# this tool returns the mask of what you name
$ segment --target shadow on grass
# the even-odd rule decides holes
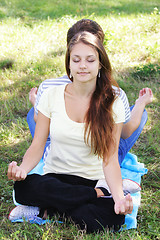
[[[0,3],[0,18],[2,19],[6,17],[20,17],[22,18],[27,17],[37,19],[45,19],[49,18],[54,19],[62,17],[67,15],[78,16],[92,15],[93,14],[97,16],[101,16],[109,14],[116,14],[114,15],[122,14],[126,15],[144,13],[149,14],[153,11],[155,7],[160,7],[160,4],[158,0],[153,1],[147,0],[149,1],[141,0],[130,0],[132,1],[124,0],[110,1],[82,0],[76,1],[78,0],[73,0],[67,1],[59,0],[58,2],[55,0],[52,1],[48,0],[34,0],[36,1],[29,0],[27,1],[23,0],[19,0],[15,1],[11,0],[9,1],[4,1]]]
[[[117,80],[119,85],[126,93],[129,98],[130,105],[131,104],[133,104],[132,99],[134,102],[136,98],[138,98],[140,88],[141,89],[147,87],[151,88],[153,92],[155,98],[157,98],[157,102],[154,103],[158,107],[160,99],[159,91],[160,85],[159,78],[160,80],[160,68],[159,63],[158,61],[153,63],[139,64],[138,66],[131,68],[131,67],[124,70],[117,73]],[[152,103],[151,106],[153,106]]]
[[[151,81],[156,81],[157,79],[157,83],[159,81],[160,71],[160,65],[157,63],[150,63],[136,67],[133,69],[131,74],[133,78],[139,79],[143,81],[145,81],[149,79]]]
[[[1,60],[0,63],[0,69],[5,70],[5,69],[9,69],[13,68],[14,62],[12,59],[3,59],[5,60]]]

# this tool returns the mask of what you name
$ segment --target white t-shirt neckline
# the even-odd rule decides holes
[[[67,120],[71,122],[69,123],[71,123],[80,127],[84,127],[84,124],[86,123],[82,122],[77,122],[71,119],[68,115],[66,110],[65,95],[65,91],[68,84],[66,84],[63,89],[62,93],[63,95],[62,100],[63,98],[63,103],[62,101],[63,105],[64,115]]]

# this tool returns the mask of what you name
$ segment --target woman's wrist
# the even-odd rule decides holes
[[[139,106],[139,107],[144,109],[146,105],[144,101],[142,99],[138,98],[135,102],[135,106]]]
[[[117,203],[123,200],[124,200],[125,197],[123,191],[124,190],[120,191],[118,192],[120,193],[112,194],[114,202]]]

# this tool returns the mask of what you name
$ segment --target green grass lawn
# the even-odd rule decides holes
[[[41,0],[28,1],[22,0],[16,0],[4,1],[0,0],[0,204],[0,239],[79,239],[160,239],[159,214],[159,204],[160,200],[159,187],[160,179],[159,170],[160,148],[160,35],[160,2],[157,0],[152,1],[150,0],[101,0],[97,1],[85,0],[67,0],[69,1]],[[9,212],[14,206],[12,199],[13,182],[8,180],[6,174],[8,165],[12,160],[20,162],[24,154],[31,142],[31,137],[26,120],[27,113],[31,107],[28,98],[29,91],[32,87],[37,86],[47,78],[59,77],[65,73],[64,60],[66,45],[66,34],[69,27],[74,23],[81,18],[89,18],[98,22],[102,27],[105,33],[105,47],[108,53],[114,72],[115,77],[121,87],[127,94],[130,104],[134,104],[140,89],[144,87],[151,87],[154,94],[154,98],[153,103],[147,106],[148,116],[148,121],[140,137],[132,149],[131,152],[137,155],[139,161],[145,164],[148,169],[148,173],[142,179],[142,196],[141,205],[138,212],[138,227],[135,229],[118,233],[107,232],[99,234],[87,234],[77,229],[72,222],[65,222],[59,225],[57,222],[51,223],[41,226],[26,223],[14,224],[7,219]]]

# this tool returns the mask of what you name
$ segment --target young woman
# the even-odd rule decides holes
[[[68,77],[71,79],[72,83],[51,88],[45,91],[40,100],[38,116],[34,138],[32,143],[26,153],[20,166],[13,162],[9,165],[8,172],[8,178],[15,181],[15,195],[16,201],[23,205],[36,206],[40,208],[40,215],[46,213],[51,216],[58,213],[67,217],[71,217],[75,223],[79,225],[82,229],[86,228],[88,232],[102,230],[107,227],[118,230],[124,222],[124,215],[132,212],[133,206],[131,195],[124,196],[122,188],[122,181],[118,157],[118,147],[123,123],[125,120],[125,113],[124,106],[121,99],[117,95],[112,85],[116,85],[112,77],[111,67],[108,57],[101,41],[93,34],[86,32],[82,32],[75,35],[69,43],[66,54],[66,69]],[[44,175],[36,175],[38,174],[27,175],[40,161],[49,132],[51,137],[51,147],[44,169]],[[111,195],[105,188],[95,188],[97,180],[105,178],[111,192]]]
[[[153,95],[151,89],[147,88],[140,90],[138,99],[136,101],[135,105],[130,108],[127,97],[124,91],[119,87],[119,96],[124,104],[125,112],[125,121],[122,128],[121,138],[120,139],[118,155],[120,166],[125,156],[133,146],[136,141],[141,133],[147,121],[147,113],[145,109],[146,105],[152,102]],[[48,79],[42,82],[39,87],[38,91],[37,93],[37,88],[32,88],[29,95],[29,98],[34,107],[30,111],[27,116],[27,120],[32,136],[34,136],[36,122],[38,113],[38,109],[37,109],[42,93],[48,88],[58,85],[67,84],[71,82],[67,75],[56,79]],[[85,31],[92,33],[100,39],[103,44],[104,40],[104,33],[100,25],[96,22],[90,19],[81,19],[74,24],[67,32],[67,46],[74,35],[80,32]],[[50,145],[50,138],[48,138],[46,143],[46,147]],[[45,154],[43,158],[45,161],[45,157],[48,153],[48,148],[46,149]]]

